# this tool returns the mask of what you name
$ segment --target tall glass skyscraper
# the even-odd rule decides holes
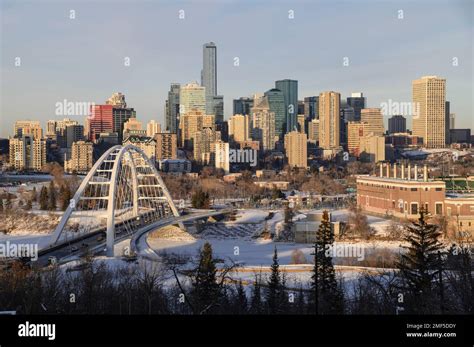
[[[283,93],[281,90],[274,88],[269,90],[264,94],[268,101],[270,112],[273,112],[275,115],[275,134],[282,140],[284,135],[287,131],[287,123],[286,125],[287,120],[285,106],[285,101]]]
[[[215,108],[214,104],[215,100],[214,97],[217,96],[217,48],[214,42],[212,42],[203,44],[203,68],[201,72],[201,86],[205,87],[206,95],[206,114],[213,114]]]
[[[168,98],[166,102],[166,107],[165,111],[166,117],[166,129],[172,133],[176,133],[179,128],[179,122],[178,118],[179,114],[180,96],[180,83],[172,83],[170,90],[168,93]]]
[[[285,102],[286,112],[286,133],[297,129],[297,122],[298,100],[298,80],[285,79],[283,80],[279,80],[275,82],[275,87],[283,92]]]

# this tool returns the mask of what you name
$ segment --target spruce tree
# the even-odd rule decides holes
[[[402,288],[410,295],[411,309],[417,313],[433,313],[434,308],[432,302],[435,296],[433,283],[438,283],[443,270],[443,244],[438,240],[442,233],[438,226],[427,222],[426,211],[420,208],[420,215],[419,219],[406,227],[406,234],[403,240],[409,244],[403,247],[407,251],[401,254],[397,266],[402,283]]]
[[[56,204],[56,190],[54,186],[54,182],[52,181],[51,181],[49,186],[49,190],[48,194],[49,198],[48,205],[48,210],[56,210],[57,205]]]
[[[31,194],[31,200],[32,202],[36,202],[37,200],[37,191],[36,186],[34,186],[32,191]]]
[[[71,198],[71,193],[70,189],[68,185],[66,185],[61,187],[62,191],[61,193],[60,191],[61,203],[61,207],[62,211],[64,211],[68,208]]]
[[[263,306],[261,292],[261,275],[256,275],[255,278],[254,286],[252,292],[252,296],[251,300],[250,309],[252,314],[259,314],[263,313]]]
[[[314,264],[311,284],[313,293],[313,302],[315,306],[315,310],[316,314],[323,313],[341,313],[342,307],[342,294],[336,280],[334,267],[332,263],[332,258],[329,253],[334,241],[334,234],[329,217],[328,211],[324,211],[320,225],[316,233],[316,240],[314,246]]]
[[[199,263],[197,267],[194,271],[193,286],[192,290],[193,304],[197,314],[209,313],[213,310],[213,306],[217,305],[221,295],[219,286],[217,282],[217,271],[216,264],[220,261],[213,258],[213,253],[211,243],[206,242],[201,249],[199,257]]]
[[[49,201],[47,187],[43,186],[40,192],[40,202],[39,200],[41,210],[47,210],[48,208],[48,199]]]
[[[273,314],[279,312],[281,307],[280,302],[281,298],[282,286],[281,274],[279,268],[277,248],[275,246],[274,251],[273,262],[271,266],[271,274],[269,279],[267,283],[266,304],[267,304],[268,312]]]

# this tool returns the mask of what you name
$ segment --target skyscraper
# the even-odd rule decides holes
[[[307,168],[307,134],[296,131],[292,131],[286,134],[285,133],[284,142],[286,155],[288,159],[288,165],[291,167]]]
[[[402,115],[395,115],[388,119],[388,132],[389,134],[400,133],[405,133],[407,129],[406,128],[406,118]]]
[[[450,144],[450,128],[451,130],[450,123],[450,103],[449,101],[445,101],[445,143],[446,145]]]
[[[229,173],[230,168],[229,153],[229,143],[228,143],[221,141],[216,141],[214,144],[215,148],[214,149],[214,154],[213,159],[215,168],[219,169],[223,169],[226,174]]]
[[[46,163],[46,139],[35,138],[31,135],[23,135],[25,136],[14,137],[9,140],[9,151],[10,165],[17,170],[31,170],[40,171]]]
[[[365,126],[365,130],[368,136],[371,132],[372,133],[377,136],[382,136],[384,132],[383,116],[380,108],[366,108],[361,110],[361,122],[367,123]]]
[[[365,108],[366,106],[366,98],[364,97],[362,92],[358,92],[360,93],[351,93],[351,97],[347,97],[347,105],[353,108],[354,110],[354,119],[348,119],[348,121],[360,121],[361,119],[361,109]]]
[[[180,104],[179,109],[180,119],[182,119],[182,116],[190,112],[197,111],[208,114],[206,112],[206,91],[205,87],[201,86],[196,82],[192,82],[180,88],[180,93],[179,98]]]
[[[250,115],[234,114],[236,115],[231,116],[228,122],[229,124],[229,132],[230,140],[236,142],[242,142],[250,140]]]
[[[155,121],[156,120],[152,120],[147,123],[146,136],[151,137],[158,133],[161,133],[161,124]]]
[[[168,98],[166,102],[165,112],[166,124],[166,130],[167,130],[173,133],[177,133],[179,126],[179,119],[178,119],[180,111],[179,109],[180,105],[180,83],[172,83],[170,89],[168,93]]]
[[[92,105],[91,108],[91,114],[88,118],[89,128],[89,132],[88,139],[91,141],[97,141],[99,137],[100,133],[113,133],[113,105]]]
[[[446,119],[445,108],[446,80],[435,76],[425,76],[420,79],[412,81],[412,89],[413,103],[419,114],[413,116],[413,135],[422,137],[424,146],[428,148],[442,148],[446,146]]]
[[[270,112],[274,112],[275,123],[275,127],[274,131],[275,135],[279,137],[280,140],[282,140],[287,128],[286,123],[286,118],[285,101],[283,93],[281,90],[274,88],[269,90],[264,94],[267,100],[270,110]],[[254,101],[254,105],[258,102]]]
[[[233,113],[234,115],[238,114],[245,115],[250,115],[251,113],[251,109],[253,106],[254,102],[253,98],[247,97],[241,97],[238,99],[234,99],[233,102]]]
[[[305,97],[304,100],[304,114],[306,118],[306,119],[311,120],[317,118],[319,118],[319,111],[318,107],[319,101],[319,97],[317,96],[313,96],[309,97]]]
[[[203,68],[201,72],[201,85],[206,88],[206,96],[213,96],[217,95],[217,48],[214,42],[210,42],[203,45]]]
[[[338,149],[340,146],[340,93],[332,91],[328,91],[320,94],[319,99],[319,146],[326,150]]]
[[[207,115],[198,111],[190,112],[185,114],[180,117],[180,141],[181,147],[185,147],[189,149],[193,147],[194,142],[193,140],[195,136],[196,132],[201,131],[205,128],[209,128],[214,131],[215,129],[215,115]]]
[[[275,82],[275,88],[281,90],[283,94],[285,103],[286,113],[286,128],[285,132],[296,130],[297,124],[298,98],[298,81],[289,79],[285,79],[283,80],[279,80]]]
[[[25,121],[16,121],[14,125],[14,136],[22,137],[23,136],[30,136],[34,138],[35,139],[41,139],[43,136],[43,131],[42,129],[39,121],[33,121],[27,120]]]
[[[255,101],[255,105],[252,109],[252,139],[260,142],[260,148],[265,151],[266,150],[273,150],[275,147],[275,113],[270,110],[269,101],[267,95],[256,100]]]

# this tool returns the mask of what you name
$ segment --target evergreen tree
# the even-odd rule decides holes
[[[263,306],[261,294],[261,275],[256,275],[254,284],[252,292],[252,296],[251,300],[250,309],[251,313],[255,314],[259,314],[263,313]]]
[[[68,207],[70,203],[71,197],[71,193],[70,189],[68,185],[63,185],[65,186],[61,186],[60,196],[61,200],[61,207],[62,211],[65,211]]]
[[[439,283],[443,269],[443,256],[441,255],[443,246],[439,239],[442,234],[437,225],[427,223],[426,213],[424,209],[420,209],[420,215],[419,219],[406,227],[406,234],[403,240],[410,245],[402,247],[407,251],[401,254],[397,266],[402,283],[403,289],[409,294],[408,309],[412,309],[415,313],[433,313],[434,308],[433,304],[433,300],[435,296],[433,284]]]
[[[56,190],[54,186],[54,182],[52,181],[51,180],[49,187],[48,195],[49,197],[48,206],[48,210],[56,210],[57,206],[56,201]]]
[[[193,208],[202,209],[208,209],[210,206],[210,198],[208,193],[203,191],[202,189],[198,189],[192,196],[191,203],[192,201],[192,206]]]
[[[275,247],[274,251],[273,262],[271,266],[271,274],[269,279],[267,283],[266,304],[267,304],[268,312],[273,314],[279,312],[281,308],[282,281],[280,272],[278,259],[277,248]]]
[[[241,278],[237,286],[236,305],[236,309],[237,307],[236,313],[241,314],[246,314],[248,309],[248,303],[247,298],[243,284]]]
[[[32,202],[36,202],[37,200],[37,191],[36,186],[34,186],[32,191],[31,194],[31,200]]]
[[[313,293],[313,302],[315,306],[316,314],[323,313],[341,313],[342,309],[342,293],[338,287],[336,280],[334,267],[332,263],[332,258],[329,253],[329,251],[333,245],[334,241],[334,234],[329,217],[328,212],[324,210],[321,223],[316,234],[316,240],[314,246],[314,265],[311,284]]]
[[[47,187],[43,186],[40,192],[40,202],[39,200],[41,210],[47,210],[48,208],[48,199],[49,201]]]
[[[194,276],[192,286],[193,305],[197,313],[200,314],[212,312],[213,306],[217,305],[222,294],[218,283],[217,282],[217,271],[216,264],[220,261],[213,258],[213,253],[211,243],[206,242],[201,249],[199,257],[199,263],[197,267],[194,271]]]

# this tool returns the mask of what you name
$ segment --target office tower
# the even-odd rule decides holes
[[[231,142],[242,142],[250,140],[250,115],[236,114],[229,118],[228,124],[229,128],[229,136]]]
[[[456,128],[455,125],[455,117],[456,119],[455,113],[450,113],[450,129],[454,129]]]
[[[298,106],[297,115],[304,115],[304,101],[299,100],[298,102]]]
[[[369,135],[362,138],[360,144],[360,156],[361,160],[371,162],[377,162],[385,160],[385,136],[380,136],[374,135],[371,132]]]
[[[170,90],[168,93],[168,98],[166,101],[165,113],[166,123],[166,129],[172,133],[177,133],[179,128],[180,98],[180,83],[172,83]]]
[[[299,114],[297,117],[298,131],[302,133],[306,133],[305,120],[305,115],[303,114]]]
[[[127,106],[125,99],[125,95],[119,92],[115,92],[117,93],[113,93],[111,97],[107,100],[105,104],[107,105],[111,105],[115,107],[122,108],[126,108]]]
[[[407,131],[406,124],[406,119],[404,116],[400,115],[395,115],[388,119],[388,132],[389,134],[400,133],[404,133]]]
[[[445,110],[446,80],[435,76],[425,76],[412,82],[412,89],[413,103],[419,114],[413,116],[413,135],[422,137],[424,146],[428,148],[444,148],[446,144],[446,132]]]
[[[76,142],[84,140],[84,126],[79,124],[73,124],[71,125],[66,125],[65,131],[64,132],[65,134],[64,139],[65,137],[64,147],[67,148],[71,148],[74,142]]]
[[[365,129],[367,135],[371,133],[377,136],[382,136],[384,133],[384,129],[383,118],[382,113],[380,108],[366,108],[361,110],[361,122],[366,122]]]
[[[275,82],[275,88],[281,90],[283,94],[285,103],[286,117],[286,129],[285,133],[296,129],[297,125],[297,121],[298,95],[298,81],[289,79],[283,79]]]
[[[57,139],[56,128],[57,121],[55,120],[50,120],[47,122],[46,137],[55,140]]]
[[[201,85],[206,88],[206,96],[217,96],[217,48],[215,43],[211,42],[203,45],[203,68],[201,72]]]
[[[34,138],[35,139],[41,139],[43,136],[43,131],[42,129],[39,121],[33,121],[27,120],[25,121],[16,121],[14,125],[14,136],[19,137],[26,136],[30,136]]]
[[[123,138],[124,142],[129,136],[143,136],[147,135],[145,130],[142,127],[142,122],[137,120],[136,118],[130,118],[124,123]],[[152,135],[148,137],[153,137],[153,135]]]
[[[234,99],[233,102],[233,114],[250,115],[251,113],[251,108],[253,107],[254,103],[254,102],[253,98],[247,97],[241,97],[238,99]]]
[[[113,118],[113,132],[117,133],[119,142],[120,144],[123,140],[123,131],[125,122],[132,118],[136,118],[136,111],[132,108],[127,108],[114,106],[112,110]]]
[[[204,128],[199,131],[195,132],[193,140],[194,142],[193,151],[195,160],[205,165],[211,163],[211,153],[213,153],[215,148],[214,143],[221,140],[220,136],[220,132],[216,131],[211,128]]]
[[[210,113],[208,114],[212,114],[215,115],[215,119],[216,123],[222,123],[224,120],[224,104],[223,97],[222,95],[218,95],[216,96],[212,96],[212,104],[210,107]]]
[[[152,137],[142,136],[136,135],[132,135],[127,137],[123,143],[124,146],[128,145],[132,145],[137,147],[142,150],[145,154],[151,161],[153,164],[156,163],[156,140]]]
[[[72,142],[70,158],[66,158],[64,164],[66,172],[71,173],[76,172],[87,173],[92,168],[93,164],[93,143],[89,142],[82,141]]]
[[[270,112],[274,113],[275,123],[275,127],[274,132],[277,137],[282,140],[284,135],[287,131],[286,118],[286,109],[284,96],[282,91],[274,88],[275,89],[271,89],[264,93],[268,103]],[[258,102],[254,101],[254,105]]]
[[[340,93],[332,91],[328,91],[320,94],[319,99],[319,146],[326,150],[330,150],[339,149],[340,145]]]
[[[215,130],[215,115],[207,115],[199,111],[195,111],[180,116],[180,146],[189,149],[193,149],[193,140],[195,133],[204,129],[205,128],[209,128]]]
[[[347,101],[347,105],[353,108],[354,110],[354,119],[348,121],[360,121],[361,119],[361,110],[366,107],[366,98],[364,97],[362,92],[358,92],[360,93],[351,93],[351,97],[347,97],[346,99]]]
[[[270,111],[270,107],[268,98],[269,97],[265,96],[255,100],[255,105],[252,109],[252,136],[253,140],[259,141],[262,150],[273,150],[275,147],[275,113]]]
[[[151,137],[158,133],[161,133],[161,124],[155,121],[156,120],[152,120],[147,123],[146,136]]]
[[[156,142],[156,160],[173,159],[177,159],[177,135],[174,133],[157,133],[153,136]]]
[[[9,153],[10,165],[16,170],[30,170],[41,171],[46,162],[46,139],[36,138],[32,135],[27,135],[25,136],[10,138],[9,143]]]
[[[319,141],[319,119],[312,119],[308,124],[308,141],[314,144],[317,144]]]
[[[304,100],[304,114],[308,120],[313,120],[311,119],[319,118],[319,97],[317,96],[313,96],[309,97],[305,97]]]
[[[364,130],[366,123],[361,122],[349,121],[347,127],[348,139],[347,144],[349,153],[354,156],[359,157],[360,153],[361,141],[364,137],[366,135]]]
[[[205,87],[201,86],[196,82],[192,82],[185,85],[180,88],[180,106],[179,108],[180,120],[184,114],[195,111],[201,112],[206,115],[206,94]]]
[[[471,129],[467,128],[469,129],[450,129],[450,135],[449,133],[450,143],[456,144],[454,143],[465,143],[470,144],[471,142]]]
[[[284,135],[284,143],[286,155],[288,159],[288,165],[291,167],[307,168],[307,135],[303,133],[296,131],[292,131]]]
[[[110,133],[114,132],[113,111],[113,105],[92,105],[91,108],[91,114],[88,118],[89,128],[89,132],[88,139],[93,142],[97,141],[101,133]]]
[[[217,141],[214,143],[215,149],[214,147],[214,152],[213,159],[215,168],[224,170],[225,174],[228,174],[230,170],[229,149],[229,143],[228,143],[221,141]]]
[[[224,122],[216,122],[215,130],[220,132],[221,140],[225,142],[229,142],[229,135],[228,122],[226,121],[222,121]]]
[[[450,117],[450,103],[449,101],[445,101],[445,144],[447,145],[451,143],[450,140]]]

